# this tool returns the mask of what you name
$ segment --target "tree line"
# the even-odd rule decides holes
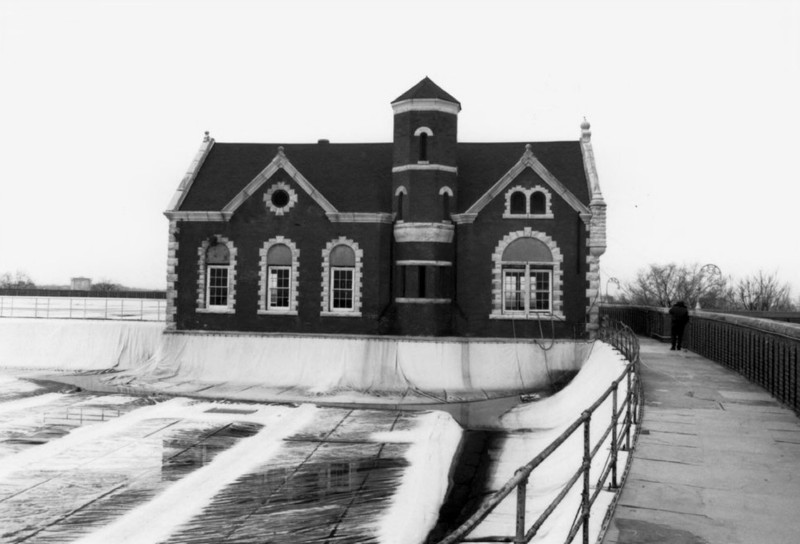
[[[683,301],[691,308],[699,307],[703,309],[757,311],[800,311],[800,299],[793,300],[790,284],[780,280],[777,273],[760,270],[754,274],[736,279],[722,274],[719,268],[714,265],[682,264],[670,263],[668,264],[652,264],[638,271],[635,278],[631,281],[620,284],[621,293],[618,301],[629,304],[668,307],[678,301]]]
[[[16,271],[15,273],[5,272],[0,275],[0,288],[7,289],[38,289],[51,288],[55,286],[41,286],[36,284],[29,275],[24,272]],[[110,280],[104,279],[99,282],[91,284],[90,291],[100,292],[126,291],[131,289],[116,283]],[[63,288],[68,288],[70,287],[57,286]]]

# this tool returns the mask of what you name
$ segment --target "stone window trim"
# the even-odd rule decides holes
[[[213,235],[202,242],[198,249],[198,268],[196,313],[220,313],[231,314],[235,313],[236,291],[236,264],[237,250],[232,241],[225,237],[220,235]],[[210,307],[207,303],[207,271],[206,254],[208,249],[212,244],[211,239],[215,239],[215,243],[224,244],[227,248],[229,252],[228,277],[228,283],[229,287],[227,307]]]
[[[424,133],[429,137],[431,137],[434,135],[433,130],[426,126],[421,126],[416,129],[413,136],[418,137]]]
[[[268,210],[276,215],[281,216],[287,213],[298,201],[298,195],[290,185],[280,180],[279,182],[275,183],[268,189],[263,198]],[[282,206],[276,206],[273,202],[273,195],[279,191],[285,191],[288,195],[288,202]]]
[[[523,230],[512,232],[505,236],[497,245],[492,255],[492,310],[489,316],[490,319],[548,320],[564,320],[563,305],[563,254],[553,239],[545,233],[533,230],[526,226]],[[505,250],[515,240],[525,237],[534,238],[544,243],[550,250],[552,257],[552,262],[542,263],[530,263],[552,270],[551,283],[551,312],[530,312],[526,314],[514,313],[503,313],[503,291],[502,287],[503,275],[503,264],[502,257]]]
[[[505,210],[503,216],[506,219],[517,219],[521,218],[528,219],[554,219],[551,204],[552,200],[550,191],[540,185],[529,188],[518,185],[508,190],[505,194]],[[530,203],[531,195],[538,192],[544,194],[545,198],[545,203],[546,209],[544,214],[533,214],[530,210]],[[511,213],[511,198],[514,193],[522,193],[525,197],[525,203],[526,209],[525,213]]]
[[[324,317],[361,317],[362,297],[363,251],[356,242],[344,236],[328,242],[322,252],[322,280],[321,284],[322,290],[321,310],[320,315]],[[332,310],[331,299],[332,294],[331,283],[331,273],[330,254],[337,245],[345,245],[351,248],[355,256],[355,262],[353,284],[353,309]]]
[[[300,251],[291,240],[282,236],[277,236],[265,242],[259,252],[260,259],[259,264],[259,307],[257,311],[257,315],[298,315],[298,297],[299,265]],[[267,256],[270,248],[276,245],[284,245],[288,247],[292,255],[290,281],[289,308],[268,308],[268,267]]]

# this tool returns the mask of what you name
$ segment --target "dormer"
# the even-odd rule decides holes
[[[409,167],[431,165],[436,165],[456,168],[457,117],[461,107],[459,101],[426,77],[391,103],[394,113],[394,140],[393,167]]]

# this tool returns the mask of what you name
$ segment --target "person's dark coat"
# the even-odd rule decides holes
[[[689,321],[689,312],[684,302],[683,301],[679,301],[668,311],[672,318],[672,329],[678,331],[682,331]]]

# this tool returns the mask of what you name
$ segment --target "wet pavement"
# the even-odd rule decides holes
[[[45,387],[5,374],[0,381],[0,542],[166,542],[170,543],[263,542],[318,542],[345,543],[378,542],[376,529],[410,466],[406,455],[412,444],[406,438],[395,441],[386,438],[415,428],[418,415],[404,412],[303,406],[227,403],[175,398],[165,399],[97,394],[57,386]],[[174,516],[164,511],[182,502]]]

